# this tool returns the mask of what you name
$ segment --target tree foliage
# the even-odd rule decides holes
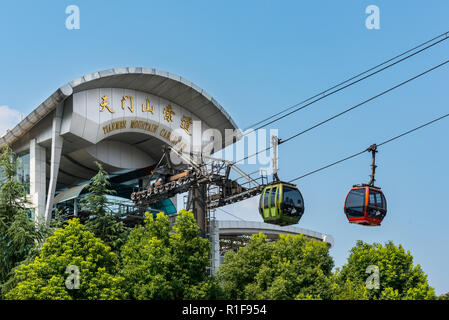
[[[216,280],[208,275],[208,268],[211,250],[209,241],[199,236],[199,228],[191,212],[181,210],[173,226],[166,215],[160,212],[155,219],[147,213],[143,225],[135,227],[128,236],[128,229],[114,216],[107,212],[107,195],[113,194],[107,173],[98,162],[99,171],[93,178],[83,203],[89,211],[90,218],[84,227],[77,218],[70,220],[61,228],[57,228],[42,246],[43,241],[50,231],[44,224],[38,225],[28,217],[31,205],[27,200],[26,189],[17,178],[18,160],[7,145],[0,156],[1,177],[0,184],[0,285],[4,296],[8,299],[214,299],[220,298],[239,299],[323,299],[353,300],[378,299],[398,300],[403,299],[436,299],[434,289],[428,285],[427,277],[419,265],[413,266],[413,256],[402,247],[389,242],[383,245],[377,243],[369,244],[359,241],[351,250],[346,265],[332,273],[333,262],[326,243],[307,240],[305,236],[281,236],[277,242],[270,242],[264,234],[253,235],[248,245],[235,252],[230,251],[225,254],[225,264],[220,267]],[[67,289],[67,266],[78,266],[80,273],[80,289]],[[379,288],[368,289],[366,282],[368,266],[376,266],[379,271]],[[122,262],[121,266],[117,254],[121,254]],[[449,299],[447,294],[438,299]]]
[[[240,248],[237,253],[230,251],[225,254],[225,263],[219,267],[218,278],[224,290],[231,299],[331,299],[332,273],[333,261],[329,254],[327,245],[323,242],[309,241],[302,235],[294,236],[282,234],[277,242],[268,242],[265,235],[261,233],[252,236],[248,246]]]
[[[43,245],[39,254],[32,263],[20,265],[15,271],[18,284],[6,294],[6,298],[15,300],[30,299],[60,300],[83,299],[117,299],[126,298],[126,294],[122,288],[124,279],[116,274],[119,272],[119,258],[101,240],[97,238],[82,225],[78,219],[71,219],[64,228],[58,229],[47,240]],[[69,276],[66,272],[68,266],[76,266],[79,270],[79,289],[68,289],[65,282]]]
[[[333,276],[332,282],[332,286],[333,300],[367,300],[369,299],[368,295],[368,291],[367,287],[365,283],[356,283],[350,280],[351,279],[342,280],[339,275],[341,270],[337,269]]]
[[[449,293],[445,293],[447,294],[443,294],[438,297],[439,300],[449,300]]]
[[[122,250],[122,256],[123,266],[122,273],[125,278],[130,296],[135,299],[205,299],[218,297],[220,293],[219,286],[207,275],[207,266],[209,265],[210,247],[208,240],[199,236],[199,228],[191,212],[181,210],[172,228],[166,215],[159,213],[155,220],[151,215],[146,214],[144,225],[136,227],[131,231],[129,238]]]
[[[103,168],[99,162],[95,162],[98,168],[98,172],[91,180],[91,182],[87,188],[89,192],[82,201],[82,203],[89,211],[89,219],[85,224],[87,229],[93,233],[111,247],[113,251],[118,252],[120,248],[125,242],[129,233],[128,228],[114,215],[106,211],[107,201],[107,195],[111,195],[115,193],[115,191],[110,189],[110,185],[108,173]]]
[[[340,289],[336,296],[340,298],[357,299],[361,297],[368,299],[386,299],[390,300],[409,299],[436,299],[434,289],[428,285],[427,277],[419,265],[413,266],[413,257],[408,250],[406,253],[401,245],[397,246],[390,241],[384,245],[376,243],[370,244],[358,241],[355,247],[351,249],[347,263],[343,266],[341,272],[336,273],[336,283]],[[366,280],[370,274],[366,272],[368,266],[377,266],[379,271],[379,289],[373,288],[366,291]]]
[[[25,186],[17,179],[17,171],[20,165],[15,155],[7,145],[3,150],[0,156],[0,168],[1,172],[0,191],[0,284],[3,293],[6,285],[10,280],[13,274],[12,270],[22,262],[36,255],[39,247],[45,235],[45,229],[43,225],[36,224],[27,216],[30,211],[31,205],[27,199],[27,194]]]

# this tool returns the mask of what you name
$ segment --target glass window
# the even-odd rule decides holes
[[[359,217],[364,216],[365,191],[364,187],[359,189],[355,189],[351,190],[347,197],[345,206],[345,210],[348,216],[351,217]]]
[[[381,195],[383,204],[383,208],[386,210],[387,209],[387,205],[385,195],[384,197],[383,192]]]
[[[29,193],[30,173],[30,156],[28,152],[19,156],[18,157],[18,158],[17,176],[20,182],[25,186],[27,193]]]
[[[372,207],[373,206],[380,208],[385,208],[385,200],[382,193],[374,190],[370,190],[369,199],[369,203]]]
[[[264,204],[263,208],[265,209],[269,207],[269,195],[271,191],[271,187],[270,189],[266,189],[264,195]]]
[[[270,207],[273,208],[276,206],[275,202],[277,190],[278,190],[278,187],[274,187],[276,188],[272,188],[271,191],[270,203]]]
[[[385,216],[386,210],[386,203],[385,198],[381,192],[374,190],[373,191],[371,188],[369,198],[370,196],[369,205],[367,209],[367,214],[372,217],[376,218],[381,219]]]
[[[304,209],[304,204],[303,199],[301,194],[297,189],[288,187],[283,187],[283,209],[284,214],[285,214],[293,216],[299,216],[303,213]]]
[[[176,208],[171,200],[172,199],[165,199],[151,205],[151,208],[157,210],[157,211],[161,211],[168,215],[171,214],[175,213],[177,212]]]
[[[297,189],[290,188],[288,187],[284,187],[283,190],[283,202],[292,205],[296,207],[302,207],[303,205],[303,199],[300,193]]]
[[[376,199],[375,195],[376,196],[374,192],[371,191],[369,194],[369,204],[372,205],[376,205]]]
[[[378,192],[374,193],[376,194],[376,202],[375,202],[377,207],[383,208],[383,200],[380,193]]]

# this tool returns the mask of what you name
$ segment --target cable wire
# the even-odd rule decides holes
[[[442,116],[424,124],[420,126],[410,130],[392,138],[380,143],[376,146],[381,146],[390,142],[391,142],[408,134],[418,130],[429,125],[442,119],[449,116],[449,113]]]
[[[318,172],[333,166],[340,163],[358,156],[368,151],[368,149],[364,150],[349,156],[343,159],[339,160],[327,165],[320,168],[307,173],[301,176],[295,178],[289,181],[287,181],[291,183],[298,180]],[[417,127],[407,131],[401,134],[377,144],[378,147],[386,144],[402,137],[427,126],[443,119],[449,116],[449,113],[426,123]]]
[[[345,114],[359,107],[396,89],[416,79],[449,63],[449,60],[447,60],[442,63],[433,67],[398,84],[370,98],[363,101],[363,102],[359,103],[354,106],[347,109],[325,120],[318,123],[287,138],[279,141],[279,145],[280,145],[289,141],[328,122]],[[253,154],[247,156],[239,160],[234,162],[234,164],[243,161],[256,155],[262,152],[264,152],[272,148],[272,145],[262,150],[260,150]]]
[[[246,221],[245,220],[225,210],[219,207],[216,209],[218,209],[223,212],[236,218],[242,221]]]
[[[320,122],[313,126],[294,135],[286,139],[281,141],[279,144],[285,143],[292,139],[296,138],[296,137],[305,133],[330,121],[367,103],[386,94],[387,93],[404,85],[422,76],[443,66],[449,63],[449,60],[447,60],[442,63],[425,71],[406,80],[380,93],[370,98],[365,100],[362,102],[339,113],[325,120]]]
[[[262,120],[259,121],[245,129],[245,131],[251,128],[277,116],[313,99],[317,98],[309,103],[273,120],[262,125],[252,130],[256,130],[280,120],[321,100],[344,89],[368,78],[397,64],[412,57],[417,54],[422,52],[448,39],[449,38],[448,31],[437,36],[421,44],[375,66],[335,85],[302,101],[295,104]],[[425,47],[420,50],[378,70],[369,74],[338,89],[326,94],[327,92],[339,87],[355,79],[388,63],[435,40],[442,37],[443,36],[445,37],[436,42]],[[322,98],[318,96],[323,95]]]

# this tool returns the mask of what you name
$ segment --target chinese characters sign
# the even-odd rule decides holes
[[[135,113],[134,102],[134,97],[130,95],[123,95],[121,99],[121,104],[120,106],[122,110],[126,110],[131,113]],[[102,114],[102,112],[108,112],[114,114],[115,112],[114,107],[110,104],[109,96],[105,95],[101,96],[101,100],[99,104],[99,110]],[[173,117],[176,113],[173,109],[172,104],[166,104],[162,111],[163,113],[163,120],[168,123],[175,122]],[[192,135],[191,128],[192,130],[192,118],[185,115],[183,115],[179,124],[179,128],[183,129],[188,135]],[[149,98],[146,98],[144,103],[141,106],[142,113],[148,112],[154,115],[155,113],[155,106],[151,102]],[[111,131],[105,128],[105,134]],[[120,124],[118,127],[120,128]]]

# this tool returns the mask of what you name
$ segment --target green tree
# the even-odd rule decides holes
[[[340,280],[339,275],[340,270],[338,268],[333,275],[332,284],[332,291],[334,300],[368,300],[368,290],[365,283],[361,284],[359,283],[355,283],[347,278],[344,282]]]
[[[144,225],[136,227],[131,231],[128,241],[123,247],[121,256],[123,265],[122,273],[125,278],[131,297],[135,299],[210,299],[219,297],[221,292],[217,283],[208,276],[207,271],[210,255],[210,245],[208,240],[199,236],[199,228],[191,212],[181,210],[172,228],[166,215],[160,212],[154,220],[152,215],[146,214]]]
[[[20,265],[15,271],[18,284],[5,295],[6,299],[22,300],[31,299],[59,300],[84,299],[121,299],[127,296],[123,289],[123,278],[116,275],[119,271],[119,260],[116,254],[91,232],[87,231],[78,219],[71,219],[64,228],[58,229],[47,240],[43,245],[39,254],[32,263]],[[79,288],[67,289],[66,282],[70,274],[66,273],[68,266],[76,266],[79,271]]]
[[[118,252],[120,248],[125,242],[129,233],[129,229],[119,220],[117,216],[107,211],[107,195],[111,195],[115,193],[115,191],[110,189],[109,177],[107,173],[99,162],[95,162],[98,168],[98,172],[91,180],[91,182],[87,188],[89,192],[82,201],[82,203],[89,211],[89,219],[85,224],[87,229],[93,233],[111,247],[113,251]]]
[[[327,245],[322,242],[307,240],[304,235],[293,236],[289,235],[281,235],[277,242],[268,242],[264,234],[260,233],[252,236],[248,245],[239,249],[237,253],[229,250],[225,255],[225,264],[221,265],[217,277],[224,290],[231,299],[280,299],[284,300],[299,299],[332,299],[332,274],[333,260],[329,254]]]
[[[3,293],[10,284],[13,274],[12,270],[22,262],[31,259],[36,255],[45,235],[45,229],[43,224],[35,224],[28,216],[31,206],[26,197],[27,196],[26,187],[18,180],[17,173],[20,164],[10,147],[5,146],[0,156],[0,168],[1,172],[0,189],[0,285]]]
[[[449,300],[449,293],[445,293],[447,294],[443,294],[438,297],[439,300]]]
[[[355,247],[351,249],[351,253],[346,264],[343,266],[341,271],[336,274],[336,281],[337,289],[336,296],[342,298],[356,299],[361,295],[368,299],[386,299],[390,300],[409,299],[436,299],[434,289],[428,285],[427,277],[419,265],[413,266],[413,256],[400,245],[396,246],[390,241],[384,245],[376,243],[370,244],[358,241]],[[379,289],[374,288],[365,291],[367,278],[371,275],[367,271],[368,266],[376,266],[379,271]],[[348,294],[349,284],[352,286],[352,290],[357,294]]]

